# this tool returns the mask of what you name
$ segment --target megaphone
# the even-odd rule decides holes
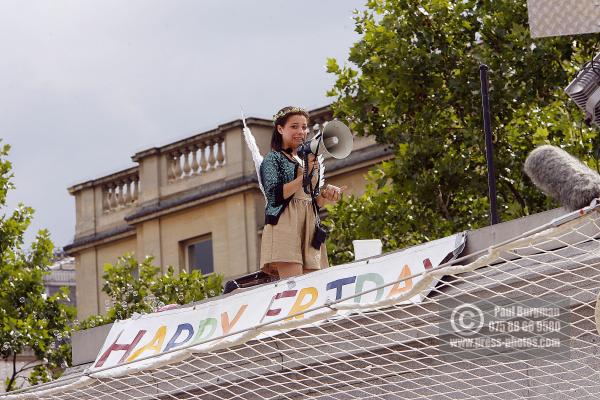
[[[326,123],[322,131],[317,133],[310,141],[307,141],[298,147],[297,154],[302,158],[308,154],[320,155],[319,154],[329,155],[334,158],[339,159],[345,158],[351,153],[353,145],[353,137],[351,131],[345,124],[338,120],[333,120]]]

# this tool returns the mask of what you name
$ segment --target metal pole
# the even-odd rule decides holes
[[[480,75],[482,99],[483,116],[486,148],[486,155],[488,171],[488,191],[490,207],[490,219],[491,225],[497,224],[499,221],[497,212],[496,197],[495,172],[493,157],[493,146],[491,128],[491,123],[489,105],[488,65],[482,64],[480,66]]]

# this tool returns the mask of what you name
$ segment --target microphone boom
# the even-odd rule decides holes
[[[538,188],[551,197],[558,201],[561,206],[573,211],[587,206],[596,198],[600,197],[600,175],[592,170],[567,152],[557,147],[549,145],[544,145],[533,150],[525,161],[524,170]]]

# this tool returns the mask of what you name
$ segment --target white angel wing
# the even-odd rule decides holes
[[[322,154],[321,154],[316,158],[318,159],[319,167],[319,186],[320,188],[323,187],[325,181],[324,179],[325,169],[324,158]]]
[[[245,141],[251,152],[255,167],[258,179],[259,186],[261,191],[266,198],[265,192],[261,182],[260,175],[260,167],[263,160],[263,156],[261,155],[255,139],[251,131],[248,127],[244,127],[243,132]]]

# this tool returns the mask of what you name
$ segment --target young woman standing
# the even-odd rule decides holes
[[[265,157],[260,167],[260,177],[265,193],[267,201],[265,212],[265,226],[263,232],[261,246],[261,269],[268,274],[277,275],[282,279],[320,269],[328,266],[326,247],[323,242],[320,249],[315,249],[311,244],[315,231],[315,214],[310,196],[303,191],[303,167],[296,153],[297,148],[306,140],[309,130],[308,126],[309,116],[306,110],[298,107],[284,107],[274,117],[274,128],[271,141],[271,150]],[[324,185],[316,201],[319,208],[327,201],[338,201],[344,189],[331,185]],[[319,164],[315,156],[310,155],[308,169],[314,169],[313,184],[317,181]]]

